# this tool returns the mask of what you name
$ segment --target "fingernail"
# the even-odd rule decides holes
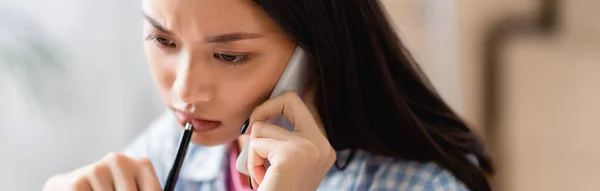
[[[241,128],[240,134],[244,134],[248,128],[249,126],[249,122],[250,122],[248,118],[244,123]]]

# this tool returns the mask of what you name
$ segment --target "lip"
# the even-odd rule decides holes
[[[220,121],[210,120],[197,116],[192,115],[194,114],[184,112],[180,110],[174,109],[173,108],[173,112],[177,121],[180,125],[180,127],[183,127],[187,122],[191,122],[193,126],[193,131],[198,132],[207,132],[215,129],[219,127],[221,123]]]

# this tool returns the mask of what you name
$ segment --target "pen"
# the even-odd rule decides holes
[[[175,187],[181,167],[185,158],[185,157],[187,150],[193,131],[193,127],[189,121],[185,125],[184,130],[175,160],[172,167],[163,190],[166,191],[173,191]]]
[[[245,133],[247,130],[249,126],[250,119],[247,119],[243,125],[242,125],[241,129],[240,134],[245,134]],[[249,176],[248,182],[249,180],[249,185],[252,190],[254,189],[252,183],[252,178],[249,174],[248,178]]]

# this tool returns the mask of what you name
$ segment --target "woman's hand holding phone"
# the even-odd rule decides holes
[[[252,178],[252,185],[259,190],[316,190],[323,178],[336,160],[336,153],[325,136],[320,130],[316,122],[308,108],[297,93],[291,91],[270,99],[255,109],[250,118],[251,126],[249,127],[250,137],[248,157],[248,169]],[[294,127],[294,131],[289,131],[278,126],[266,123],[266,121],[277,118],[283,114]],[[270,167],[266,170],[263,163],[269,159]]]

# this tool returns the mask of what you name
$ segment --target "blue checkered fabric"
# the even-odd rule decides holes
[[[390,190],[405,191],[467,191],[468,189],[448,171],[443,169],[434,163],[423,163],[373,155],[359,150],[355,154],[353,159],[343,171],[332,167],[317,189],[321,191],[386,191]],[[191,144],[181,171],[179,180],[176,187],[176,191],[226,191],[226,174],[228,166],[228,147],[223,145],[207,147]],[[162,186],[167,176],[176,154],[181,133],[175,120],[169,112],[165,112],[155,123],[141,134],[127,147],[123,150],[123,154],[133,157],[141,157],[148,158],[152,163]],[[345,161],[351,152],[347,151],[338,151],[338,160]]]

